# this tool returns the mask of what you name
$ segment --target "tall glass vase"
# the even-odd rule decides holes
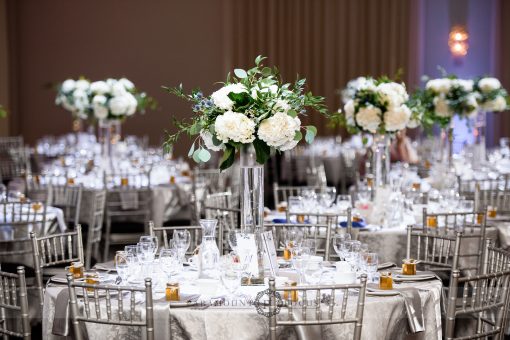
[[[264,255],[262,247],[262,239],[261,234],[263,230],[264,210],[264,166],[256,162],[256,156],[254,148],[251,146],[243,146],[240,153],[241,185],[240,184],[241,192],[240,196],[241,210],[241,228],[243,232],[255,234],[255,239],[257,247],[257,251],[258,273],[252,273],[252,277],[249,283],[256,284],[263,283],[264,279]]]
[[[114,169],[114,161],[113,161],[115,154],[114,146],[120,141],[121,137],[121,120],[100,120],[98,124],[98,139],[101,145],[101,150],[104,166],[107,168]]]
[[[376,187],[386,186],[388,183],[388,177],[390,170],[390,137],[386,135],[374,135],[373,139],[372,150],[372,159],[371,170],[375,186]]]
[[[448,126],[441,128],[440,135],[441,141],[440,154],[441,164],[447,167],[450,168],[453,166],[452,154],[453,156],[453,118],[452,121]]]
[[[474,139],[473,152],[473,168],[476,168],[483,164],[486,160],[486,112],[480,110],[472,122]]]

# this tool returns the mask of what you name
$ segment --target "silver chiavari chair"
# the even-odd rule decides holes
[[[287,209],[286,216],[289,223],[295,222],[307,224],[308,223],[326,226],[321,236],[325,239],[324,254],[326,260],[336,256],[335,251],[331,252],[331,242],[335,234],[348,233],[355,237],[353,228],[352,227],[352,209],[348,208],[344,213],[320,213],[298,212],[295,211],[291,212]],[[340,223],[346,221],[346,228],[341,227]]]
[[[100,257],[99,248],[102,237],[103,226],[105,205],[106,199],[106,191],[96,191],[94,194],[94,199],[90,208],[90,215],[88,219],[87,240],[86,244],[85,257],[85,268],[87,269],[91,268],[92,256],[98,261]]]
[[[507,216],[507,214],[510,219],[510,190],[492,189],[480,189],[478,186],[476,189],[474,198],[475,202],[475,210],[480,211],[484,211],[491,207],[491,210],[495,211],[496,214],[500,216]]]
[[[80,185],[49,186],[49,204],[56,207],[63,209],[65,219],[68,226],[69,227],[76,225],[79,221],[83,187],[80,183]]]
[[[107,195],[105,207],[105,223],[104,238],[105,246],[103,256],[104,261],[108,260],[109,251],[111,245],[123,245],[132,243],[138,240],[141,235],[148,232],[148,228],[145,222],[151,219],[152,205],[152,193],[150,185],[150,171],[141,170],[137,173],[112,173],[104,175],[105,186],[107,189]],[[143,221],[144,230],[128,232],[120,232],[112,231],[112,223],[116,220],[124,220],[127,218]]]
[[[363,322],[363,311],[364,311],[367,277],[364,273],[360,279],[360,284],[327,285],[309,286],[296,286],[291,289],[301,293],[302,299],[305,303],[302,303],[299,309],[293,306],[292,295],[289,291],[289,287],[276,287],[274,278],[269,278],[269,286],[270,296],[269,295],[270,310],[269,327],[271,340],[276,340],[278,327],[289,327],[318,325],[323,326],[344,325],[353,327],[353,340],[360,340]],[[356,304],[356,308],[348,308],[350,297],[356,296],[348,292],[357,291]],[[284,296],[287,290],[287,299],[283,301],[282,306],[278,306],[278,300],[277,296]],[[341,303],[336,303],[335,298],[338,292],[342,292],[342,299]],[[287,309],[287,313],[283,312],[277,313],[277,308],[283,308]],[[308,296],[313,299],[313,304],[309,307],[307,301],[309,301]],[[297,321],[295,315],[298,313],[302,314]]]
[[[129,327],[141,327],[145,328],[146,340],[154,340],[154,322],[152,288],[152,283],[150,278],[145,278],[145,288],[140,288],[114,285],[90,284],[74,281],[72,274],[67,274],[68,287],[70,296],[69,303],[70,317],[74,331],[75,340],[83,340],[84,336],[81,334],[80,323],[89,323],[108,324]],[[135,296],[138,293],[143,293],[145,300],[143,304],[137,302]],[[80,292],[82,297],[78,301],[78,292]],[[79,304],[83,304],[83,308],[79,308]]]
[[[23,266],[19,266],[17,269],[17,274],[14,274],[0,271],[0,335],[3,335],[3,339],[6,340],[11,337],[22,338],[26,340],[31,340],[31,331],[29,315],[29,309],[27,293],[27,288],[25,278],[25,270]],[[8,322],[12,320],[16,321],[21,320],[21,331],[11,327]],[[6,318],[8,313],[11,318]]]
[[[277,183],[273,183],[273,195],[275,207],[279,202],[287,202],[290,196],[300,196],[302,192],[306,190],[310,190],[314,191],[318,193],[325,188],[324,187],[318,186],[282,186]]]
[[[44,288],[44,276],[55,275],[64,271],[62,266],[76,262],[84,263],[84,253],[81,229],[81,225],[77,224],[75,231],[38,237],[31,231],[30,236],[32,243],[32,249],[36,282],[39,292],[41,307],[43,306]]]
[[[192,256],[199,245],[200,245],[201,241],[202,230],[201,226],[171,226],[155,227],[151,220],[149,223],[150,235],[152,236],[156,236],[161,243],[165,248],[170,248],[169,240],[172,239],[174,231],[186,230],[190,232],[191,239],[190,242],[190,246],[186,254],[187,255]]]
[[[274,238],[276,250],[282,254],[285,249],[285,233],[289,230],[293,230],[298,229],[302,231],[304,240],[310,239],[315,241],[316,247],[316,253],[325,255],[326,251],[327,243],[326,237],[328,225],[324,224],[300,223],[264,223],[264,230],[272,232]]]
[[[477,188],[484,190],[509,190],[509,175],[500,175],[496,178],[474,179],[462,179],[459,175],[457,178],[458,180],[459,194],[469,199],[473,199]]]
[[[449,340],[458,339],[503,339],[504,335],[504,329],[509,302],[510,287],[510,269],[468,277],[460,277],[460,271],[455,269],[452,273],[452,277],[450,282],[447,306],[445,332],[445,339]],[[476,327],[472,328],[472,334],[468,335],[464,334],[458,337],[455,336],[455,325],[457,321],[464,319],[476,320]]]
[[[8,136],[4,137],[0,137],[0,154],[7,154],[9,153],[11,149],[18,149],[24,147],[24,141],[22,136]]]

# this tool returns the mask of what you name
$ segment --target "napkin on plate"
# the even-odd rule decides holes
[[[396,274],[393,279],[396,281],[403,281],[401,282],[410,281],[423,281],[435,279],[438,277],[435,274],[431,273],[421,273],[423,274],[410,275]]]
[[[396,264],[392,262],[386,262],[378,265],[377,270],[381,270],[390,268],[395,267],[396,267]]]

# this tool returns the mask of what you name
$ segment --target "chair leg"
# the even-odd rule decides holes
[[[108,215],[106,218],[106,230],[104,238],[105,240],[105,244],[103,256],[103,262],[106,262],[108,258],[109,252],[110,243],[111,223],[111,219]]]

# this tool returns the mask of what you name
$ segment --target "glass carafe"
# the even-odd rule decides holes
[[[201,219],[199,222],[202,229],[202,242],[200,246],[199,245],[198,261],[199,279],[219,279],[219,265],[220,253],[216,241],[216,227],[219,220],[213,219]]]

